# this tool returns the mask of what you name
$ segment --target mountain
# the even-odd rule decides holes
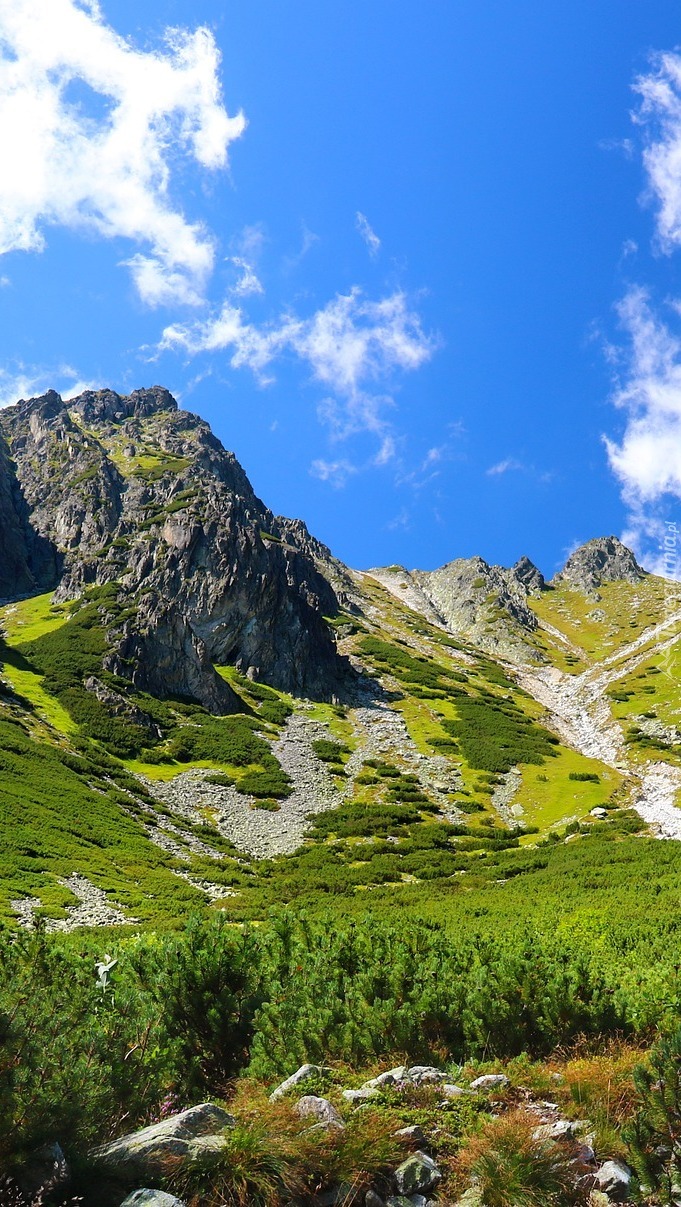
[[[166,389],[153,387],[122,396],[110,390],[88,391],[67,403],[53,391],[0,412],[0,588],[4,596],[0,740],[0,915],[27,924],[42,910],[49,928],[167,921],[216,903],[235,919],[261,917],[273,905],[298,899],[313,905],[329,891],[353,901],[360,893],[456,884],[459,877],[492,876],[545,844],[603,834],[681,836],[681,816],[674,805],[681,785],[681,701],[675,657],[681,622],[679,586],[645,573],[616,537],[597,538],[575,551],[550,583],[525,555],[508,569],[474,558],[453,560],[435,571],[391,566],[360,572],[346,567],[298,521],[273,515],[255,495],[242,468],[199,417],[180,409]]]
[[[248,674],[271,681],[278,688],[310,693],[331,692],[343,672],[322,616],[338,611],[336,595],[317,565],[331,554],[311,538],[302,524],[275,518],[256,496],[235,457],[223,449],[203,420],[179,409],[168,391],[157,387],[122,397],[109,390],[85,392],[66,405],[55,391],[4,410],[0,422],[12,460],[0,462],[0,486],[30,517],[31,541],[45,551],[35,584],[57,588],[57,600],[71,600],[90,587],[119,582],[127,604],[136,600],[135,626],[128,621],[112,628],[107,664],[125,677],[125,666],[135,664],[133,682],[157,694],[190,694],[217,711],[235,707],[226,687],[217,684],[211,662],[230,662]],[[13,595],[26,592],[37,559],[31,544],[8,526],[11,542],[2,560],[19,559]]]

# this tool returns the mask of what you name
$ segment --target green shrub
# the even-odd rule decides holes
[[[312,748],[319,759],[322,761],[330,763],[341,763],[344,755],[348,755],[350,751],[347,745],[331,740],[322,738],[312,741]]]
[[[293,787],[288,776],[280,767],[276,767],[262,771],[254,771],[248,772],[236,783],[237,792],[260,798],[270,798],[283,799],[291,795]]]
[[[464,697],[456,701],[458,720],[443,719],[441,723],[446,732],[457,739],[461,753],[471,768],[503,774],[519,763],[541,765],[549,757],[555,756],[558,739],[523,713],[512,701],[500,701],[495,698]]]

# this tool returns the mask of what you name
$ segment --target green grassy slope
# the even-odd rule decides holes
[[[11,919],[10,900],[37,896],[52,917],[60,918],[74,897],[59,881],[78,871],[142,923],[173,924],[191,909],[212,908],[204,894],[176,874],[181,871],[225,889],[217,905],[235,919],[263,917],[274,903],[342,899],[360,910],[397,892],[401,908],[420,910],[435,897],[458,910],[462,885],[468,893],[489,882],[535,877],[547,851],[559,846],[577,866],[596,834],[632,846],[630,835],[646,829],[628,810],[622,776],[616,769],[560,743],[543,708],[518,685],[513,668],[454,638],[410,610],[375,581],[363,579],[364,616],[335,618],[342,650],[375,682],[375,700],[404,724],[408,746],[376,757],[355,700],[341,706],[302,703],[242,677],[231,667],[216,668],[243,699],[243,714],[217,719],[189,701],[156,701],[101,669],[109,631],[119,620],[123,606],[113,586],[97,589],[76,604],[55,606],[48,595],[4,607],[3,680],[19,699],[2,703],[0,721],[9,719],[8,746],[0,772],[0,914]],[[238,853],[217,831],[212,810],[192,822],[178,816],[144,785],[144,776],[160,786],[186,770],[208,769],[251,796],[255,807],[284,809],[292,786],[270,750],[292,712],[303,707],[305,717],[323,722],[333,741],[315,752],[345,797],[341,806],[311,819],[307,842],[295,855],[257,861]],[[668,615],[675,601],[661,580],[648,579],[635,588],[622,583],[603,588],[596,603],[563,588],[547,592],[533,605],[541,617],[566,635],[572,654],[571,673],[617,652]],[[656,656],[616,684],[613,713],[631,727],[631,717],[647,711],[671,726],[680,703],[672,653]],[[90,673],[122,697],[133,718],[104,716],[106,710],[82,685]],[[652,754],[636,732],[632,746],[640,760]],[[173,839],[166,851],[151,841],[150,829]],[[192,836],[202,838],[214,856],[191,850]],[[595,806],[606,807],[608,820],[598,822],[590,813]],[[146,729],[133,717],[135,709],[154,723]],[[447,770],[452,782],[432,788]],[[548,653],[556,641],[539,634]],[[427,761],[439,755],[439,773]]]

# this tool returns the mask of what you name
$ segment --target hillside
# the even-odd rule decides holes
[[[509,570],[462,558],[430,573],[393,567],[360,572],[344,567],[300,523],[273,516],[254,495],[243,471],[202,420],[178,409],[168,392],[158,387],[122,397],[110,391],[88,392],[66,404],[53,392],[1,412],[6,445],[0,467],[5,579],[2,723],[1,914],[24,924],[43,914],[49,928],[175,920],[205,905],[238,917],[260,916],[270,901],[310,899],[335,891],[351,896],[399,888],[407,901],[421,884],[450,883],[564,834],[573,842],[591,834],[681,836],[677,638],[681,630],[681,596],[677,585],[645,574],[615,538],[594,540],[575,553],[550,585],[526,557]]]
[[[659,1130],[678,1126],[675,1106],[658,1107],[637,1063],[676,1061],[673,1038],[648,1057],[652,1037],[677,1026],[680,843],[681,814],[680,586],[645,573],[615,537],[596,538],[575,551],[551,582],[523,555],[510,569],[459,558],[434,571],[346,567],[298,521],[274,516],[254,494],[243,470],[203,423],[158,386],[125,396],[90,391],[66,404],[54,392],[0,412],[0,657],[0,1158],[23,1179],[42,1144],[63,1143],[84,1203],[117,1207],[142,1176],[137,1165],[110,1186],[98,1162],[120,1157],[123,1133],[207,1097],[230,1106],[204,1108],[225,1125],[198,1163],[145,1168],[145,1183],[179,1191],[192,1206],[301,1203],[424,1207],[425,1195],[390,1194],[417,1165],[439,1201],[486,1207],[608,1203],[642,1191],[633,1179],[609,1168],[624,1158],[658,1190],[675,1170]],[[266,1099],[276,1081],[314,1060],[302,1102],[324,1103],[314,1143],[304,1110]],[[512,1176],[538,1186],[537,1197],[497,1196]],[[6,1189],[12,1207],[35,1200]]]

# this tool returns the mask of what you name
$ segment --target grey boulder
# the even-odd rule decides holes
[[[611,1160],[602,1165],[595,1174],[596,1187],[616,1202],[623,1202],[627,1200],[632,1178],[632,1172],[624,1162]]]
[[[363,1103],[377,1096],[380,1091],[376,1088],[362,1088],[355,1090],[351,1089],[342,1091],[342,1097],[352,1105]]]
[[[295,1072],[281,1083],[275,1089],[270,1095],[270,1101],[275,1101],[282,1097],[306,1080],[321,1075],[323,1071],[321,1067],[308,1063],[303,1065]]]
[[[204,1138],[215,1139],[214,1151],[221,1147],[219,1133],[234,1126],[236,1119],[221,1108],[209,1103],[204,1103],[92,1150],[90,1157],[94,1165],[110,1173],[121,1180],[154,1179],[163,1174],[169,1157],[191,1159],[203,1154]]]
[[[316,1124],[327,1124],[342,1125],[342,1119],[339,1113],[329,1100],[311,1095],[306,1095],[297,1102],[294,1109],[300,1118],[313,1120]]]
[[[432,1066],[413,1066],[407,1072],[407,1079],[417,1085],[433,1083],[445,1083],[447,1079],[446,1075],[440,1070]]]
[[[127,1196],[120,1207],[185,1207],[184,1202],[172,1195],[160,1190],[150,1189],[140,1189]]]
[[[509,1079],[505,1074],[487,1074],[479,1077],[472,1082],[470,1086],[471,1090],[485,1090],[506,1088],[510,1084]]]
[[[431,1189],[439,1182],[441,1175],[437,1165],[430,1156],[419,1150],[403,1162],[396,1170],[394,1176],[396,1188],[399,1195],[408,1197]]]

